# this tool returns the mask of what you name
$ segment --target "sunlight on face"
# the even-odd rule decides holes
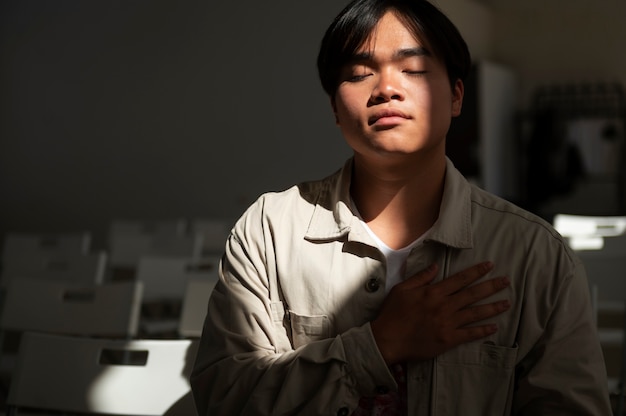
[[[408,156],[434,150],[443,156],[445,152],[445,138],[452,118],[460,113],[464,86],[460,80],[451,89],[445,65],[429,50],[428,45],[413,36],[412,32],[401,22],[393,12],[389,11],[380,20],[365,43],[342,69],[339,86],[332,102],[338,124],[347,142],[360,157]]]

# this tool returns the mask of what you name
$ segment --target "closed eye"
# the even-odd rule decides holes
[[[409,75],[417,76],[421,76],[426,74],[428,72],[424,70],[405,70],[403,72]]]
[[[372,74],[361,74],[359,75],[350,75],[347,79],[348,82],[358,82],[363,80]]]
[[[369,76],[373,74],[374,71],[364,62],[358,60],[344,66],[341,71],[341,77],[343,81],[348,82],[358,82],[363,80]]]

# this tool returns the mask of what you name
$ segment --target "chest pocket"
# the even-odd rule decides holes
[[[300,315],[292,311],[289,312],[292,336],[292,341],[294,349],[311,342],[328,338],[330,335],[330,326],[328,317],[325,315],[320,315],[308,316]]]
[[[441,415],[455,415],[462,414],[466,416],[501,415],[510,414],[513,392],[515,368],[518,350],[517,345],[513,347],[502,347],[488,342],[462,345],[437,357],[435,377],[434,406],[434,414]]]

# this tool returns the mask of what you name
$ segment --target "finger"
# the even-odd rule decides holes
[[[403,282],[398,286],[402,285],[406,288],[422,287],[429,283],[437,276],[438,268],[437,264],[434,263],[429,266]]]
[[[479,263],[471,267],[461,271],[443,280],[442,282],[438,283],[443,294],[447,295],[452,294],[458,291],[474,282],[484,276],[493,269],[493,263],[489,261]]]
[[[463,309],[456,314],[455,319],[457,322],[458,327],[460,327],[475,323],[498,315],[510,309],[510,302],[506,299],[501,301],[495,302],[483,305],[474,306]]]
[[[511,284],[507,277],[496,277],[463,289],[450,296],[449,303],[454,309],[459,310],[476,303],[506,288]]]

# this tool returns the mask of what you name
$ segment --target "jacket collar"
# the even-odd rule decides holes
[[[349,190],[352,173],[353,159],[349,158],[340,170],[323,181],[318,196],[316,205],[305,237],[310,240],[335,240],[345,238],[352,240],[364,242],[371,242],[369,235],[359,223],[359,219],[352,210]],[[427,240],[458,248],[471,248],[473,244],[471,221],[471,186],[454,166],[451,161],[447,158],[444,191],[438,219],[434,225],[428,233]]]

